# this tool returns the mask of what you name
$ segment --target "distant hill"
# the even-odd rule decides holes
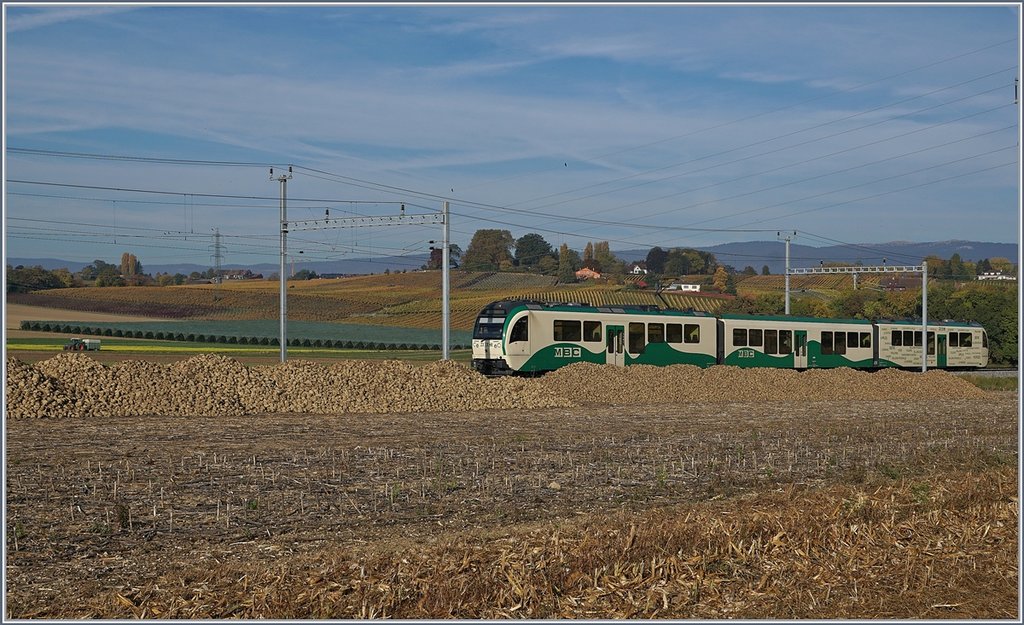
[[[1018,255],[1018,245],[1014,243],[999,243],[956,240],[918,243],[901,241],[875,244],[858,244],[817,247],[799,244],[795,238],[790,247],[791,264],[793,268],[818,266],[822,262],[844,262],[868,264],[889,264],[919,264],[926,256],[935,255],[948,260],[956,252],[966,261],[977,261],[985,258],[1004,257],[1016,262]],[[695,249],[712,252],[721,264],[731,265],[739,270],[748,265],[760,272],[763,265],[767,265],[773,274],[783,273],[785,262],[785,244],[781,241],[752,241],[722,244],[708,247],[695,246]],[[649,249],[616,251],[617,256],[628,262],[645,259]]]
[[[881,264],[884,258],[887,264],[918,264],[925,256],[934,255],[947,259],[957,252],[964,261],[976,261],[985,258],[1004,257],[1016,262],[1018,255],[1018,245],[1014,243],[999,243],[956,240],[918,243],[902,241],[816,247],[800,244],[796,238],[791,245],[791,266],[795,268],[816,266],[821,262],[860,262],[864,264]],[[695,248],[715,253],[720,263],[730,265],[739,270],[748,265],[752,266],[760,273],[762,266],[767,264],[774,275],[784,271],[784,243],[780,241],[750,241]],[[310,269],[318,273],[363,274],[416,270],[427,262],[429,255],[388,256],[320,262],[295,263],[295,270]],[[7,258],[7,264],[31,266],[40,265],[47,269],[67,268],[74,273],[90,263],[47,258]],[[210,265],[186,264],[148,264],[141,258],[146,273],[182,273],[187,275],[194,271],[204,272]],[[230,263],[224,265],[224,269],[247,269],[267,276],[278,273],[278,264],[264,263],[249,265]],[[613,251],[620,258],[628,262],[645,259],[649,249]]]

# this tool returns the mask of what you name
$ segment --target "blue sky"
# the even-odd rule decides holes
[[[856,243],[966,239],[1014,243],[1019,238],[1018,108],[1013,105],[1013,83],[1019,67],[1018,8],[1005,6],[207,6],[6,6],[5,11],[5,255],[89,261],[132,251],[146,264],[210,261],[213,228],[224,234],[226,263],[276,262],[277,184],[269,180],[267,166],[299,165],[288,187],[290,218],[394,214],[400,201],[413,213],[439,209],[443,197],[451,199],[453,241],[465,248],[476,228],[507,228],[516,237],[536,231],[554,245],[609,240],[613,250],[775,239],[775,230],[798,230],[802,244],[826,244],[821,237]],[[297,232],[291,247],[316,260],[424,253],[440,228],[411,227]],[[193,165],[60,156],[19,150],[244,163],[252,166]]]

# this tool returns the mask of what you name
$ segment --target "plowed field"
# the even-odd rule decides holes
[[[7,422],[7,618],[507,618],[1017,618],[1017,394],[942,401],[749,402],[564,408],[527,411],[170,418],[157,416],[19,420]]]

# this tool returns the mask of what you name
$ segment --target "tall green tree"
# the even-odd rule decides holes
[[[559,251],[558,272],[557,274],[559,282],[566,283],[572,283],[576,281],[575,270],[573,266],[572,251],[564,242],[560,247]]]
[[[543,258],[548,256],[552,256],[553,252],[551,245],[539,234],[535,233],[529,233],[516,240],[515,245],[515,262],[518,266],[525,267],[533,267],[538,266]]]
[[[509,230],[487,229],[482,229],[476,231],[462,259],[464,269],[478,271],[498,271],[504,262],[511,264],[513,260],[511,249],[514,244],[514,240]]]
[[[602,272],[612,274],[625,274],[625,264],[611,252],[608,241],[602,241],[596,243],[593,248],[594,260],[600,267]]]
[[[646,267],[649,272],[656,274],[664,273],[665,269],[665,264],[668,257],[668,252],[658,246],[654,246],[648,253],[646,257]]]

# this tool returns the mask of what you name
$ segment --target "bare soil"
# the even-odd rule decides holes
[[[403,618],[587,617],[762,618],[777,615],[807,618],[1016,618],[1016,525],[1004,515],[1016,514],[1017,394],[993,393],[982,399],[942,401],[779,402],[586,407],[535,411],[316,416],[280,414],[233,418],[140,417],[7,421],[7,606],[11,618],[283,618],[395,616]],[[788,515],[772,522],[797,535],[801,527],[820,530],[843,545],[863,547],[866,565],[850,571],[851,553],[806,553],[814,540],[786,542],[776,528],[748,533],[782,510]],[[701,533],[716,523],[733,528],[720,554],[709,536],[693,552],[665,550],[664,541]],[[792,569],[752,563],[756,553],[792,558]],[[822,575],[836,575],[836,597],[821,587]],[[951,584],[969,584],[970,591],[950,600]],[[885,577],[887,569],[899,569],[903,586]],[[945,550],[943,542],[960,545],[961,556]],[[536,563],[530,554],[557,554]]]
[[[23,320],[75,321],[112,322],[122,321],[131,322],[159,321],[159,318],[130,315],[93,312],[10,303],[5,303],[5,329],[18,329]]]

